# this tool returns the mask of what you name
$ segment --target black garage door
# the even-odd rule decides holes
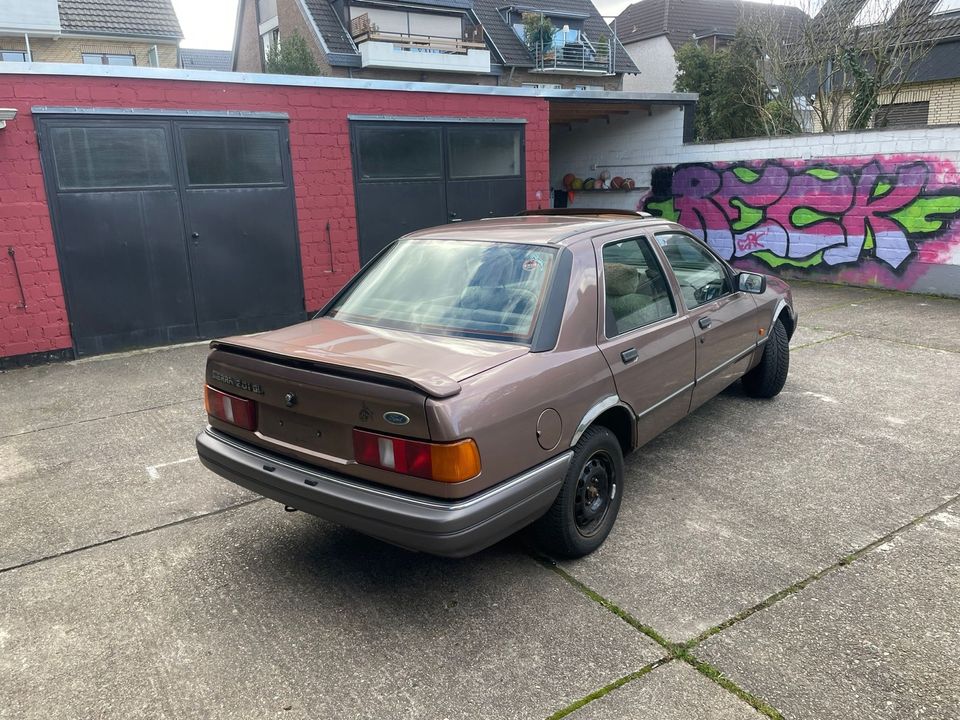
[[[365,264],[384,247],[407,232],[450,222],[516,214],[525,208],[524,141],[522,123],[455,123],[357,120],[351,123],[351,140],[356,192],[360,261]]]
[[[75,349],[79,356],[260,330],[296,322],[305,316],[286,123],[278,120],[224,119],[115,118],[50,115],[38,120],[45,177],[52,208],[58,252]]]

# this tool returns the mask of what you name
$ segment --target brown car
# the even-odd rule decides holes
[[[577,215],[546,213],[449,225],[408,234],[377,255],[313,320],[277,331],[213,342],[206,369],[207,428],[196,438],[200,459],[209,469],[264,496],[404,547],[446,556],[467,556],[529,525],[549,553],[568,557],[586,555],[603,543],[615,520],[625,491],[623,458],[740,378],[748,395],[769,398],[781,391],[788,371],[789,341],[797,322],[789,287],[779,279],[734,270],[682,226],[657,219],[597,210]]]

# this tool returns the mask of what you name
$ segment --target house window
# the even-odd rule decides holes
[[[887,21],[891,17],[901,4],[902,0],[866,0],[852,23],[857,26],[869,26],[878,25]]]
[[[945,14],[960,11],[960,0],[941,0],[933,9],[932,14]]]
[[[132,66],[136,66],[136,59],[134,55],[128,54],[111,54],[89,53],[82,53],[82,61],[84,64],[105,65]]]
[[[575,88],[576,90],[587,91],[603,91],[604,89],[603,85],[576,85]]]
[[[908,127],[923,126],[928,124],[929,112],[929,102],[896,103],[883,106],[877,110],[874,125],[879,128]]]
[[[521,83],[521,87],[539,89],[558,90],[562,89],[562,85],[557,83]]]
[[[270,53],[274,47],[279,47],[280,41],[280,32],[278,27],[277,27],[261,35],[264,57],[265,60],[269,60]]]
[[[17,62],[27,62],[26,52],[22,51],[16,51],[0,50],[0,61]]]

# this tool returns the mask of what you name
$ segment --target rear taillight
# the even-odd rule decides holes
[[[256,430],[257,422],[256,403],[251,400],[228,394],[206,384],[205,389],[205,407],[208,415],[222,421],[247,430]]]
[[[360,464],[441,482],[460,482],[476,476],[480,471],[480,459],[476,443],[472,440],[465,440],[453,443],[430,443],[383,435],[355,429],[353,435],[355,459]]]

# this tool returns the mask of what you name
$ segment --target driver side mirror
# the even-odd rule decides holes
[[[766,277],[762,274],[747,272],[740,272],[737,277],[737,285],[739,291],[754,294],[762,294],[766,288]]]

